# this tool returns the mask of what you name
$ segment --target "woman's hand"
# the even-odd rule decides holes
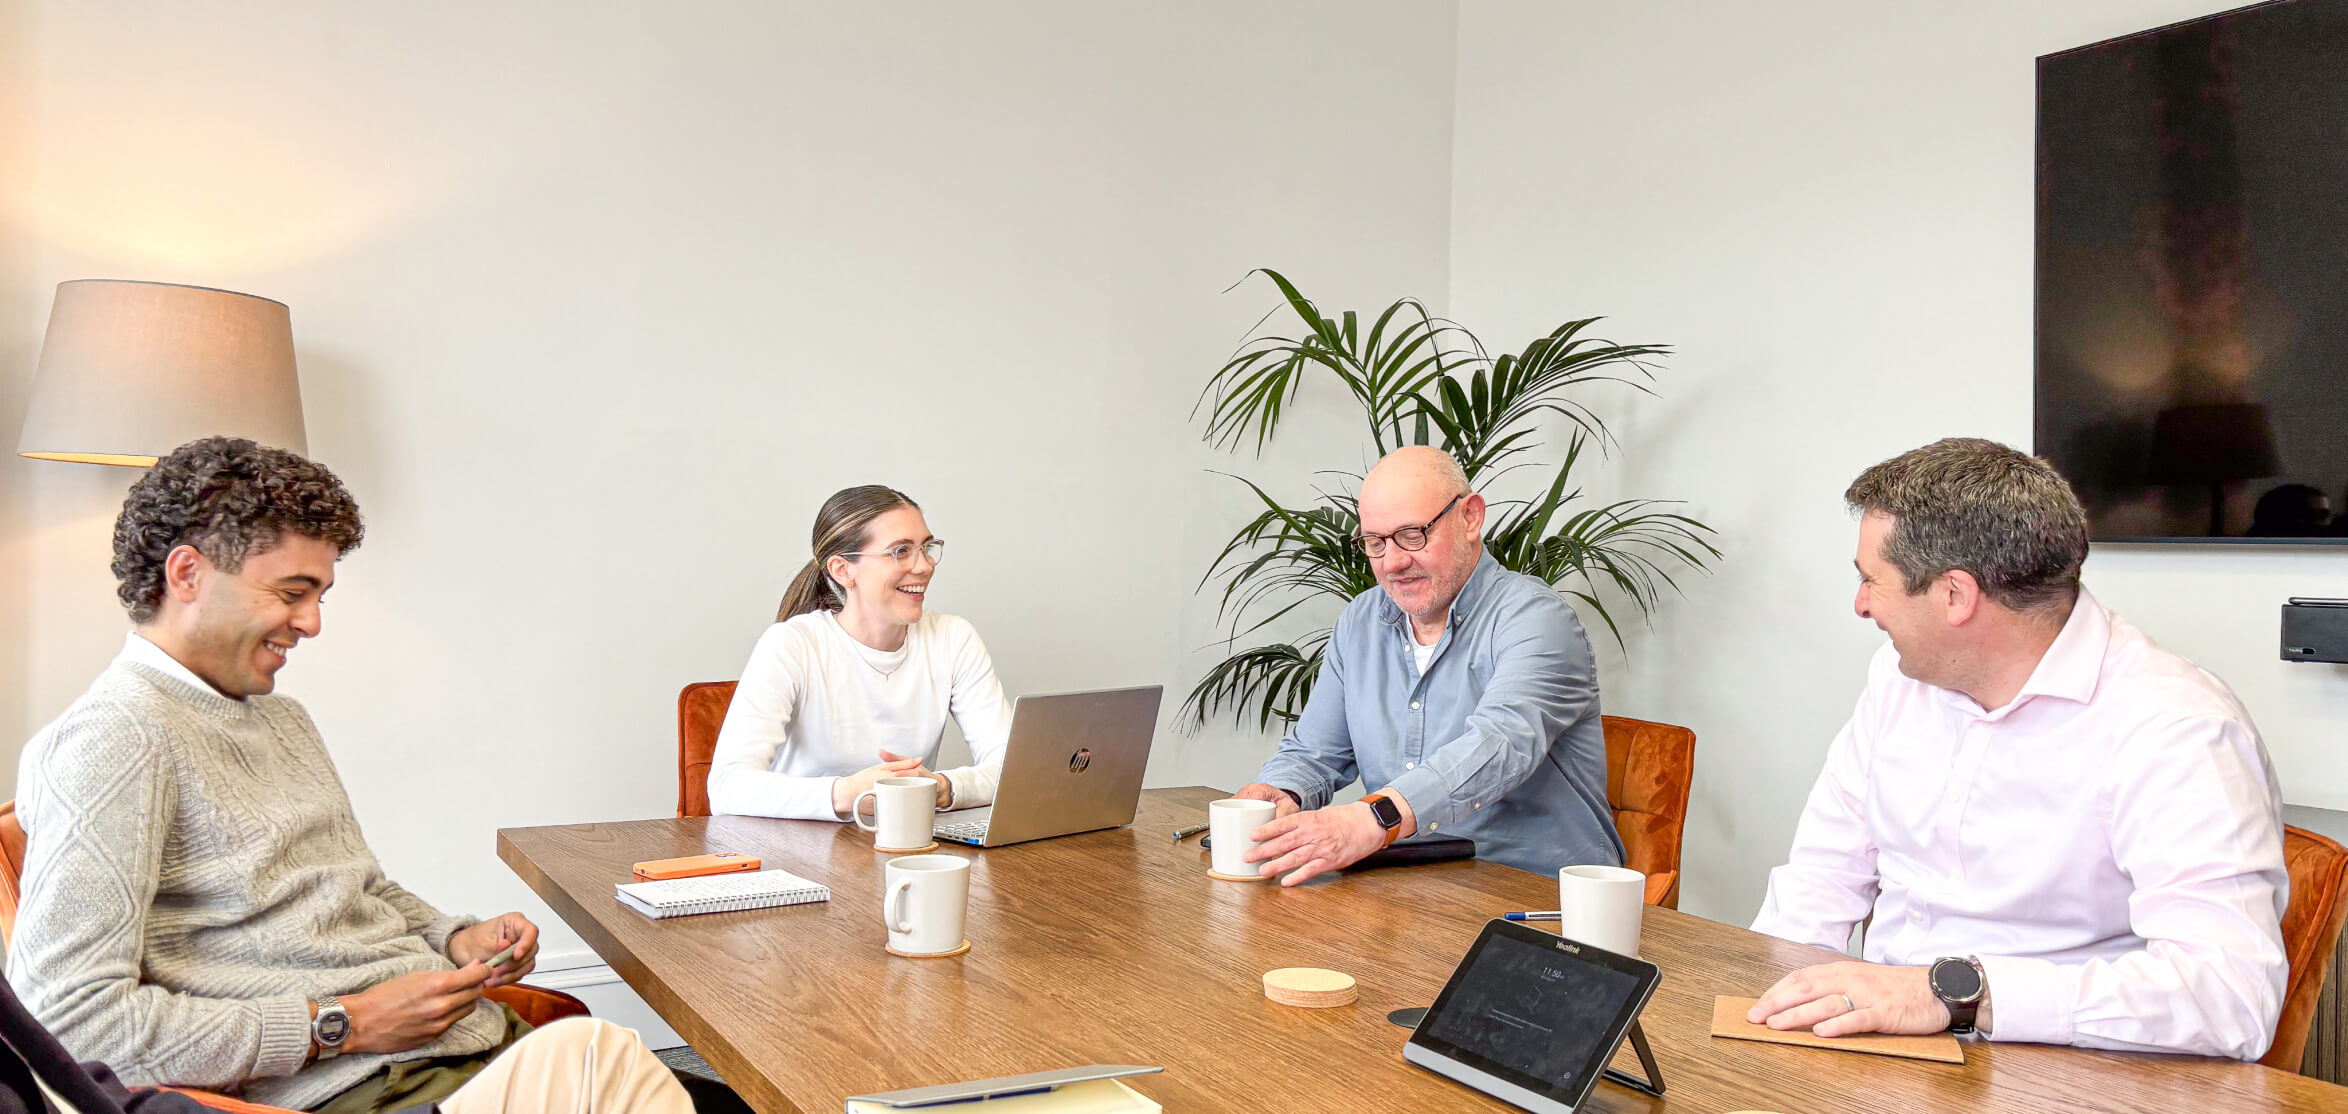
[[[892,777],[924,777],[935,776],[921,767],[923,759],[899,757],[886,751],[880,751],[881,762],[835,780],[832,797],[833,809],[837,816],[848,817],[857,798],[872,787],[880,779]],[[863,810],[869,814],[871,807],[868,803]]]

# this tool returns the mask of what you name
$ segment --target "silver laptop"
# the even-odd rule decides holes
[[[1134,819],[1163,691],[1162,685],[1124,689],[1018,697],[993,806],[939,815],[934,829],[938,840],[991,847],[1127,825]]]

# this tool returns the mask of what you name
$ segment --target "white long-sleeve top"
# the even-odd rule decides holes
[[[1862,958],[1891,965],[1923,965],[1945,956],[1978,956],[1985,972],[1996,1040],[2257,1059],[2270,1045],[2289,971],[2279,929],[2288,894],[2278,782],[2252,720],[2223,681],[2158,645],[2082,592],[2066,625],[2012,703],[1986,711],[1965,695],[1906,678],[1890,645],[1876,655],[1855,713],[1834,741],[1797,829],[1788,863],[1773,871],[1755,931],[1839,951],[1871,912]]]
[[[1012,718],[985,647],[971,624],[956,616],[928,610],[897,651],[878,651],[854,640],[829,611],[817,611],[775,624],[762,635],[750,655],[717,739],[707,788],[714,813],[801,819],[843,820],[832,807],[834,781],[880,762],[879,750],[934,763],[949,714],[955,719],[972,751],[975,764],[942,772],[951,783],[954,808],[976,807],[993,801]]]

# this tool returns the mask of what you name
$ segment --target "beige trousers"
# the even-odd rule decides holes
[[[502,1053],[439,1105],[446,1114],[693,1114],[691,1101],[668,1068],[645,1047],[635,1031],[588,1016],[555,1021],[528,1034]]]

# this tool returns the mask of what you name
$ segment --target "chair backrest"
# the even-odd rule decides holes
[[[683,687],[678,700],[678,793],[676,816],[683,817],[711,815],[707,783],[717,738],[737,685],[735,681],[693,683]]]
[[[20,902],[20,882],[25,863],[26,834],[18,817],[14,800],[0,803],[0,945],[12,936]]]
[[[1624,866],[1650,875],[1649,903],[1676,909],[1683,832],[1694,771],[1695,733],[1684,727],[1606,715],[1602,719],[1607,755],[1607,794],[1626,853]]]
[[[2296,1073],[2301,1067],[2314,1014],[2348,910],[2348,849],[2331,839],[2288,825],[2284,830],[2284,847],[2290,890],[2281,930],[2289,965],[2287,988],[2273,1043],[2261,1063]]]

